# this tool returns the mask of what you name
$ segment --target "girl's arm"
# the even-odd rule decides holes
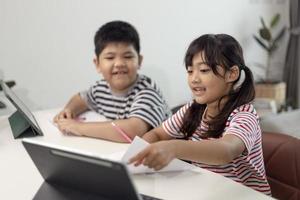
[[[154,129],[153,129],[145,134],[143,137],[147,142],[152,143],[163,140],[167,140],[174,139],[166,133],[162,127],[162,125],[158,127]]]
[[[170,161],[174,158],[176,158],[213,165],[222,165],[227,164],[235,158],[245,151],[245,145],[241,139],[236,136],[232,134],[226,134],[225,136],[219,139],[211,140],[194,141],[178,140],[162,141],[151,144],[142,151],[132,158],[130,159],[129,163],[135,163],[136,166],[143,164],[151,168],[158,170],[168,165]]]
[[[175,152],[176,157],[181,159],[213,165],[222,165],[230,163],[234,159],[245,151],[246,148],[244,142],[238,137],[232,134],[226,134],[225,136],[219,139],[212,140],[192,141],[181,141],[183,140],[170,141],[175,147],[176,145]]]

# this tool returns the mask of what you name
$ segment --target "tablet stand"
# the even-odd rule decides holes
[[[36,135],[35,131],[34,130],[31,126],[27,119],[18,111],[17,111],[11,115],[8,119],[10,124],[13,135],[16,140],[16,138],[27,137],[32,137]]]

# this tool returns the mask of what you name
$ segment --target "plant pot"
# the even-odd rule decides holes
[[[281,82],[277,83],[261,83],[255,84],[256,99],[257,98],[267,98],[274,99],[278,108],[285,104],[286,96],[286,83],[284,82]]]

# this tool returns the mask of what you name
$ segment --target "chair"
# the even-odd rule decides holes
[[[186,104],[181,104],[179,105],[178,105],[172,108],[171,109],[172,114],[175,114],[181,107],[185,105]]]
[[[288,135],[268,132],[264,132],[262,136],[262,141],[264,157],[265,164],[267,177],[270,185],[273,197],[284,200],[300,200],[300,140],[294,137]]]

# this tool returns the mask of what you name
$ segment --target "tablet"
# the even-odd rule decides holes
[[[92,200],[96,199],[101,200],[121,200],[145,200],[143,199],[160,200],[157,198],[139,194],[136,190],[129,173],[128,173],[126,165],[120,162],[113,161],[96,157],[80,151],[47,143],[43,141],[29,138],[24,138],[22,143],[39,171],[43,178],[44,182],[35,195],[34,199],[41,199],[46,200],[54,199],[58,200],[67,199],[88,199]]]
[[[3,91],[8,100],[12,103],[17,110],[14,114],[12,114],[9,118],[10,125],[14,136],[14,138],[30,136],[43,135],[42,131],[39,126],[34,116],[27,106],[23,103],[21,99],[9,88],[5,82],[1,80],[0,83]]]

